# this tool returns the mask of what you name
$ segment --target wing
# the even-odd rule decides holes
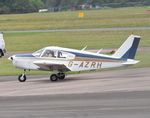
[[[34,61],[33,63],[38,66],[39,66],[39,69],[42,70],[48,70],[52,71],[56,70],[63,71],[70,71],[70,69],[65,66],[66,65],[61,62],[55,61],[54,62],[46,60],[42,61],[44,60],[39,60],[41,61]]]

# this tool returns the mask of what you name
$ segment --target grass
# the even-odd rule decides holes
[[[54,13],[51,12],[47,13],[38,13],[22,14],[4,15],[0,15],[0,29],[1,31],[6,30],[20,30],[39,29],[56,29],[83,28],[92,28],[111,27],[123,27],[142,26],[150,26],[150,21],[149,23],[150,15],[150,14],[146,13],[145,11],[150,9],[150,7],[129,7],[127,8],[122,8],[110,9],[112,8],[107,9],[95,10],[84,11],[85,13],[85,17],[83,18],[78,18],[78,15],[79,11],[70,11]]]
[[[40,33],[12,33],[4,34],[6,43],[7,45],[7,50],[13,52],[29,52],[34,51],[47,46],[51,46],[53,45],[71,48],[81,49],[85,46],[87,45],[89,50],[90,49],[109,48],[118,48],[126,39],[129,35],[133,33],[133,34],[140,35],[142,38],[140,45],[142,47],[149,47],[150,45],[150,39],[149,41],[150,34],[150,30],[141,30],[137,31],[138,30],[134,31],[96,31],[86,32],[88,31],[80,32],[60,32]]]
[[[141,61],[137,64],[132,67],[138,68],[145,67],[150,67],[150,60],[149,62],[150,58],[150,53],[148,52],[142,53],[144,52],[138,52],[136,56],[136,59]]]

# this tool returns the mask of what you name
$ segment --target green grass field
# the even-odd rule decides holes
[[[126,40],[129,35],[133,33],[133,34],[140,35],[142,38],[140,45],[142,47],[149,47],[150,45],[150,39],[149,41],[150,34],[150,30],[142,30],[136,31],[138,30],[134,31],[93,31],[89,32],[85,31],[81,32],[60,32],[40,33],[12,33],[4,34],[6,43],[7,45],[7,50],[13,52],[28,52],[35,51],[41,48],[48,46],[59,46],[71,48],[81,49],[85,46],[87,45],[89,49],[109,48],[117,48]]]
[[[78,19],[78,11],[74,12],[47,13],[35,13],[31,14],[11,15],[0,15],[0,29],[3,30],[36,29],[50,29],[73,28],[86,28],[109,27],[113,27],[136,26],[150,26],[150,14],[148,14],[144,11],[150,9],[150,7],[137,7],[135,8],[127,8],[107,9],[101,10],[85,11],[86,16],[82,19]],[[126,39],[130,34],[141,35],[142,39],[140,43],[140,47],[150,47],[150,30],[131,30],[127,31],[93,31],[71,32],[60,32],[38,33],[4,33],[4,37],[6,42],[6,47],[8,52],[13,52],[14,54],[18,53],[27,52],[32,52],[44,47],[49,46],[59,46],[71,48],[80,49],[87,45],[89,50],[90,49],[109,48],[113,48],[117,49]],[[5,58],[0,59],[0,75],[14,75],[19,74],[23,71],[15,69],[9,61]],[[135,68],[140,67],[150,67],[150,54],[147,50],[146,52],[139,52],[136,57],[136,59],[141,61],[140,63],[134,66]],[[47,72],[41,72],[31,72],[31,74],[44,74]]]
[[[125,8],[121,8],[111,9],[112,8],[106,9],[96,10],[84,11],[85,13],[85,17],[83,18],[78,18],[78,15],[79,11],[72,11],[53,13],[32,13],[28,14],[0,15],[0,29],[1,31],[6,30],[19,30],[38,29],[65,29],[74,28],[92,28],[111,27],[119,27],[146,26],[150,26],[150,14],[146,13],[145,11],[150,9],[150,7],[137,7],[131,8],[133,7],[129,7]]]

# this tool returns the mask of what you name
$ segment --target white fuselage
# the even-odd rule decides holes
[[[133,60],[126,60],[115,58],[111,56],[100,54],[98,54],[90,52],[77,50],[64,48],[56,47],[48,47],[43,50],[40,55],[36,56],[36,54],[25,54],[15,55],[11,57],[12,58],[13,65],[17,67],[17,68],[33,70],[42,70],[51,71],[58,70],[60,66],[59,65],[64,66],[68,69],[64,70],[63,69],[65,68],[62,68],[62,71],[76,71],[91,70],[95,70],[103,68],[107,68],[118,67],[126,65],[131,65],[135,63],[135,61]],[[65,57],[61,58],[57,57],[58,56],[53,57],[49,57],[43,56],[46,50],[52,50],[56,52],[56,56],[60,50],[64,55],[63,56]],[[127,63],[130,61],[130,64]]]

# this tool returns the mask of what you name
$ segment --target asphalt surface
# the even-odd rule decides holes
[[[80,29],[50,29],[36,30],[19,30],[13,31],[15,30],[9,31],[3,31],[1,32],[8,33],[21,33],[36,32],[74,32],[89,31],[112,31],[127,30],[150,30],[150,27],[115,27],[111,28],[94,28]]]
[[[28,96],[20,97],[0,97],[0,117],[3,118],[149,118],[150,116],[150,92],[148,91],[141,91],[136,92],[128,92],[106,93],[94,93],[78,94],[76,95],[72,94],[68,95],[38,96],[34,96],[26,97]]]
[[[150,116],[150,68],[143,68],[139,69],[121,69],[109,71],[95,72],[79,74],[71,75],[67,76],[66,80],[53,83],[54,82],[50,82],[48,76],[43,77],[41,76],[29,76],[27,81],[25,83],[21,83],[16,80],[17,77],[10,77],[12,76],[4,77],[0,76],[0,117],[5,118],[40,118],[87,118],[145,118],[149,118]]]

